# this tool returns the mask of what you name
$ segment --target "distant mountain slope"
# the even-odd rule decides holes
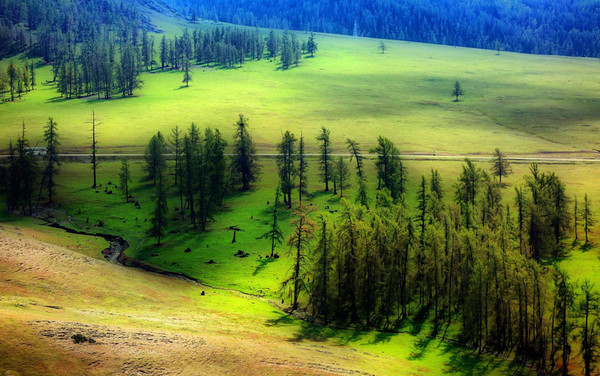
[[[184,11],[188,18],[193,16],[252,26],[296,29],[394,39],[492,49],[497,48],[496,40],[502,49],[518,52],[596,57],[600,55],[600,0],[479,0],[463,1],[441,0],[341,0],[337,1],[321,0],[281,0],[277,2],[262,0],[164,0]]]
[[[69,1],[55,0],[0,0],[0,57],[24,51],[32,47],[35,55],[42,56],[47,63],[52,60],[58,55],[63,56],[71,52],[67,46],[72,48],[75,44],[105,36],[111,32],[122,40],[131,40],[136,41],[141,34],[141,29],[152,30],[152,26],[147,15],[151,11],[166,12],[167,6],[159,0],[73,0]]]

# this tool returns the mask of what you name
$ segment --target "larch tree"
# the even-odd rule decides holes
[[[171,130],[171,135],[169,139],[170,144],[173,149],[175,159],[174,170],[174,185],[179,185],[181,178],[181,174],[182,170],[181,165],[183,140],[182,133],[177,125]]]
[[[315,139],[320,142],[320,151],[319,164],[321,181],[325,183],[325,191],[329,191],[329,183],[331,179],[331,172],[332,164],[331,160],[330,139],[330,131],[326,128],[322,126],[320,134]]]
[[[512,172],[512,168],[510,162],[506,158],[505,153],[501,152],[499,148],[496,148],[493,155],[492,166],[492,170],[495,176],[499,178],[499,183],[502,184],[502,177],[508,177]]]
[[[299,297],[302,292],[308,292],[309,265],[307,253],[310,242],[314,235],[316,228],[316,224],[310,217],[311,212],[314,211],[314,207],[299,206],[295,211],[294,216],[296,217],[290,222],[293,228],[293,232],[289,237],[287,243],[290,248],[290,253],[293,258],[292,274],[282,282],[282,291],[288,290],[288,296],[292,297],[292,302],[291,307],[292,311],[298,309],[298,303]]]
[[[263,239],[269,239],[271,242],[271,249],[270,258],[272,259],[274,255],[274,251],[277,244],[282,244],[284,237],[280,227],[278,223],[278,211],[281,204],[280,201],[281,190],[279,184],[276,189],[275,198],[272,211],[272,220],[271,225],[268,231],[263,234],[260,238]]]
[[[311,57],[314,57],[314,55],[318,49],[318,48],[317,44],[315,40],[315,36],[313,32],[311,32],[307,43],[307,53],[309,53]]]
[[[17,86],[19,79],[18,69],[17,67],[11,59],[8,66],[7,71],[8,85],[10,90],[11,100],[12,101],[14,101],[15,93],[17,90]]]
[[[458,102],[460,96],[465,96],[464,91],[461,85],[458,81],[455,81],[453,90],[452,91],[452,96],[456,97],[455,98],[455,102]]]
[[[145,163],[145,169],[147,173],[149,178],[153,181],[153,185],[157,183],[157,179],[159,172],[163,170],[166,166],[165,152],[166,150],[165,140],[160,132],[152,137],[146,149],[145,156],[144,155]]]
[[[331,283],[329,275],[333,269],[332,265],[333,263],[333,245],[331,229],[328,228],[328,222],[325,216],[321,214],[319,217],[318,241],[313,253],[313,268],[312,266],[313,281],[311,295],[312,304],[317,315],[321,315],[327,323],[329,319],[329,304],[330,306],[329,292]]]
[[[584,199],[584,205],[582,213],[582,218],[584,227],[585,237],[585,245],[589,244],[589,239],[588,235],[595,221],[593,215],[591,208],[591,203],[586,193]]]
[[[33,60],[30,64],[29,68],[29,72],[31,84],[31,90],[34,90],[36,84],[36,80],[35,67]]]
[[[92,163],[93,179],[93,183],[92,188],[96,189],[97,185],[97,170],[98,166],[97,151],[97,129],[96,129],[99,124],[96,119],[95,112],[94,110],[92,113],[91,129],[92,131],[92,142],[91,146],[92,152]]]
[[[391,197],[395,200],[402,200],[406,190],[406,169],[403,164],[400,153],[391,140],[383,136],[379,136],[377,142],[377,146],[371,149],[371,152],[377,154],[375,165],[377,169],[378,185],[378,189],[386,188],[390,191]]]
[[[302,198],[309,195],[308,191],[308,187],[307,178],[308,180],[307,172],[308,164],[305,153],[305,148],[303,135],[301,134],[298,151],[298,160],[299,164],[298,169],[298,186],[299,202],[302,203]]]
[[[577,196],[576,195],[574,196],[573,221],[574,237],[576,242],[578,239],[578,227],[580,220],[579,216],[579,212]]]
[[[52,205],[54,196],[56,184],[55,177],[58,172],[60,164],[58,157],[59,137],[57,131],[57,123],[50,117],[44,129],[44,140],[47,145],[45,158],[45,167],[44,176],[48,193],[48,203]]]
[[[349,170],[348,165],[342,156],[339,156],[337,160],[334,164],[335,169],[334,173],[336,182],[336,186],[339,190],[340,198],[343,198],[343,190],[350,187],[350,174]]]
[[[122,158],[121,163],[121,168],[119,174],[120,189],[126,200],[126,202],[129,202],[129,185],[132,180],[128,161],[126,158]]]
[[[295,163],[297,158],[296,151],[296,146],[295,144],[297,140],[293,133],[287,131],[282,135],[282,139],[278,146],[278,150],[277,163],[279,174],[281,188],[283,195],[283,202],[288,205],[288,209],[292,207],[292,199],[291,197],[292,191],[295,187],[295,178],[298,172]]]
[[[580,285],[580,297],[577,311],[579,320],[578,324],[579,334],[581,341],[581,347],[580,351],[584,362],[584,372],[585,376],[591,376],[597,365],[600,358],[599,354],[600,344],[600,297],[597,291],[594,290],[594,285],[587,279]]]
[[[234,171],[238,174],[241,181],[242,190],[248,190],[253,182],[258,180],[259,167],[255,149],[255,145],[248,130],[248,120],[241,113],[235,127],[236,125],[236,131],[234,139],[234,154],[232,164]]]
[[[197,176],[196,172],[198,168],[198,163],[197,142],[192,135],[191,131],[189,135],[185,135],[183,140],[182,159],[182,173],[183,181],[180,182],[186,199],[186,203],[189,207],[190,211],[190,220],[194,228],[197,228],[196,221],[194,199],[194,195],[196,186]],[[180,208],[182,217],[183,217],[185,212],[185,205]],[[192,122],[192,131],[195,131],[195,127]]]
[[[167,66],[168,65],[169,47],[166,37],[166,35],[163,35],[160,46],[160,53],[159,53],[161,64],[161,69],[164,70],[165,66]]]
[[[165,165],[159,165],[155,173],[155,195],[153,199],[155,202],[155,207],[152,214],[151,223],[151,228],[147,231],[148,235],[157,239],[157,245],[161,245],[161,240],[166,233],[168,225],[167,185],[164,178],[165,170]]]
[[[368,207],[368,197],[366,180],[363,174],[363,160],[364,158],[361,153],[360,145],[355,141],[347,138],[347,149],[350,153],[351,157],[350,161],[355,160],[356,164],[356,171],[358,187],[356,199],[355,202],[365,207]]]
[[[185,87],[189,87],[189,82],[192,81],[192,75],[190,70],[191,68],[190,60],[186,57],[183,62],[183,67],[184,73],[182,82],[185,83]]]

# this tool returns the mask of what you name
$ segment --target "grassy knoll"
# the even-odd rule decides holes
[[[15,220],[10,227],[4,225],[0,232],[0,326],[3,336],[0,346],[0,372],[13,375],[135,374],[139,372],[169,374],[181,372],[191,374],[307,375],[370,374],[384,375],[464,373],[518,374],[529,372],[511,363],[500,361],[488,356],[478,356],[470,351],[428,337],[426,327],[407,328],[411,333],[393,335],[353,330],[341,330],[316,326],[286,316],[266,302],[224,290],[217,290],[106,263],[62,247],[21,236],[25,232],[33,237],[46,238],[46,229],[32,230],[27,220]],[[74,344],[70,337],[74,334],[82,334],[96,340],[94,344]],[[96,246],[84,238],[76,237],[88,253]]]
[[[194,66],[192,85],[188,88],[182,88],[182,73],[173,71],[145,73],[141,76],[145,86],[133,98],[106,100],[85,99],[61,100],[52,84],[44,83],[16,103],[5,103],[0,106],[0,139],[16,138],[23,120],[29,125],[29,134],[34,143],[41,138],[41,127],[50,115],[60,124],[64,151],[87,151],[91,111],[95,110],[101,122],[99,141],[102,152],[141,151],[150,136],[158,130],[166,132],[176,124],[186,126],[193,121],[201,127],[218,127],[229,137],[237,114],[243,113],[248,117],[260,151],[272,151],[284,129],[302,130],[310,141],[322,125],[331,128],[335,149],[342,152],[345,139],[350,136],[370,146],[375,142],[373,135],[386,134],[405,152],[448,153],[489,153],[497,146],[509,153],[536,153],[542,151],[560,151],[577,152],[583,149],[599,149],[600,87],[597,80],[598,64],[597,60],[547,56],[535,56],[480,50],[386,40],[388,48],[385,54],[378,53],[378,40],[330,35],[318,35],[319,51],[317,57],[304,59],[298,68],[281,71],[276,63],[265,60],[248,63],[236,70]],[[193,25],[158,15],[154,22],[171,36],[185,27],[215,27],[202,24]],[[450,94],[454,80],[460,80],[467,95],[456,104]],[[51,79],[51,68],[45,67],[38,72],[38,83]],[[317,145],[309,141],[306,146],[313,151]]]

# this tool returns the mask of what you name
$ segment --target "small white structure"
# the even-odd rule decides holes
[[[37,156],[45,156],[46,154],[46,147],[28,147],[30,148],[26,148],[26,151],[31,154]]]

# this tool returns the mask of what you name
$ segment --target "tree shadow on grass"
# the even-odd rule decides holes
[[[504,366],[507,368],[502,370],[502,373],[506,373],[512,375],[520,375],[529,374],[533,373],[521,363],[506,361],[495,357],[491,355],[485,355],[478,354],[476,350],[462,347],[459,344],[441,341],[438,347],[441,347],[443,355],[449,355],[449,360],[446,364],[446,368],[442,369],[444,373],[466,375],[479,375],[488,374]]]
[[[410,354],[408,358],[410,360],[416,360],[422,358],[427,350],[428,347],[434,338],[434,337],[429,336],[425,336],[421,338],[420,338],[415,341],[413,350]]]
[[[380,331],[378,332],[377,332],[374,338],[368,343],[371,344],[375,344],[386,343],[390,342],[391,339],[399,333],[391,332],[386,332]]]
[[[255,276],[262,272],[267,266],[269,264],[276,261],[274,260],[276,259],[267,258],[263,258],[258,261],[258,265],[255,268],[252,275]]]
[[[429,307],[423,307],[416,314],[411,322],[411,327],[410,334],[414,336],[419,335],[422,330],[425,323],[429,315],[429,311],[430,311]]]
[[[297,326],[296,330],[288,340],[290,342],[299,342],[308,341],[323,342],[333,338],[339,339],[339,342],[345,344],[356,342],[362,339],[366,332],[357,329],[347,328],[339,328],[332,326],[323,326],[296,319],[292,316],[288,314],[283,314],[277,311],[272,311],[280,316],[278,318],[267,320],[266,325],[269,326],[281,326],[292,325]]]

